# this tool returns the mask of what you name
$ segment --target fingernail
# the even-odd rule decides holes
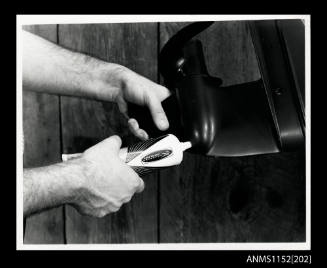
[[[148,133],[143,133],[143,138],[146,140],[149,138],[147,134]]]
[[[161,120],[160,118],[159,125],[162,129],[166,129],[168,127],[168,123],[166,119],[162,118]]]

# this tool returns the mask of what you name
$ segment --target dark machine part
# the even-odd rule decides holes
[[[300,20],[285,20],[281,21],[262,21],[248,22],[261,74],[261,79],[257,81],[224,87],[220,78],[209,76],[206,66],[201,41],[191,39],[214,22],[196,22],[185,27],[169,40],[160,53],[159,62],[159,70],[164,78],[164,84],[171,90],[172,95],[162,102],[170,124],[169,131],[160,132],[155,126],[149,112],[144,108],[133,105],[129,106],[130,116],[136,118],[141,126],[153,137],[168,133],[174,134],[181,140],[191,141],[193,145],[191,152],[214,156],[237,156],[272,153],[283,151],[292,151],[304,146],[305,120],[304,107],[304,26]]]
[[[290,151],[294,150],[304,142],[305,125],[304,102],[304,30],[304,24],[299,20],[266,21],[254,22],[249,23],[252,38],[256,53],[263,82],[269,106],[278,140],[279,147],[284,151]]]

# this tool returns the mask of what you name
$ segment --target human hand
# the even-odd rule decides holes
[[[150,80],[128,69],[123,67],[121,71],[122,83],[121,89],[113,96],[113,100],[118,104],[119,109],[128,119],[129,128],[134,135],[143,140],[148,139],[148,134],[142,129],[140,127],[136,119],[132,118],[128,118],[127,112],[128,112],[127,103],[130,102],[142,106],[147,106],[149,109],[155,124],[161,131],[168,129],[169,123],[165,113],[162,106],[161,102],[165,99],[170,96],[170,91],[165,87],[153,82]]]
[[[138,137],[144,140],[148,138],[147,134],[144,130],[140,129],[136,120],[127,117],[127,102],[131,102],[135,104],[148,107],[151,113],[156,126],[161,130],[166,130],[169,126],[168,120],[162,107],[161,102],[171,94],[168,89],[160,85],[155,83],[125,67],[119,64],[111,63],[80,53],[70,51],[35,35],[23,31],[24,41],[23,53],[24,57],[23,81],[25,89],[33,90],[45,93],[84,97],[101,101],[116,101],[120,110],[129,120],[128,124],[131,131]]]
[[[80,213],[97,217],[102,217],[110,213],[118,211],[123,204],[129,202],[134,194],[144,191],[144,182],[133,170],[120,159],[118,155],[121,145],[121,139],[117,136],[112,136],[86,150],[78,160],[82,170],[82,177],[73,200],[72,204]]]
[[[118,105],[120,112],[122,112],[128,120],[128,126],[132,133],[137,137],[143,140],[148,139],[148,135],[144,130],[140,128],[136,119],[128,117],[128,107],[127,103],[130,102],[142,106],[147,106],[149,109],[155,124],[160,130],[166,130],[170,126],[166,115],[162,107],[161,102],[170,96],[170,91],[166,88],[142,76],[123,66],[109,63],[103,67],[98,71],[101,83],[98,92],[97,98],[101,100],[106,100],[115,101]]]

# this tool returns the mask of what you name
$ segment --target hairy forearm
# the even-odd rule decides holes
[[[122,86],[123,80],[123,74],[126,68],[118,64],[108,63],[86,55],[68,50],[37,36],[23,30],[23,83],[25,89],[55,94],[77,96],[95,99],[112,101],[114,97]]]
[[[43,210],[59,206],[64,204],[71,203],[74,201],[76,194],[80,187],[83,176],[80,160],[72,160],[66,163],[60,163],[48,166],[36,168],[24,169],[24,185],[23,189],[24,209],[24,217]]]

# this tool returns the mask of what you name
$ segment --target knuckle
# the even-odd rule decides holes
[[[125,203],[127,203],[131,201],[132,197],[131,195],[130,197],[125,200]]]
[[[112,212],[116,212],[121,208],[119,207],[113,207],[109,210]]]
[[[120,199],[119,201],[111,202],[110,207],[115,207],[120,208],[123,203]]]
[[[88,212],[87,215],[98,218],[101,218],[105,216],[106,215],[105,211],[101,210],[95,210],[97,211]]]
[[[100,218],[101,218],[107,215],[108,214],[107,211],[103,210],[101,210],[97,212],[97,217]]]
[[[138,179],[134,179],[131,183],[132,189],[134,190],[138,189],[141,185],[140,180],[137,178]]]
[[[127,181],[128,181],[130,185],[135,186],[137,186],[139,183],[140,178],[136,172],[131,168],[129,166],[128,170],[127,175],[126,173]]]
[[[117,143],[119,144],[123,141],[121,139],[118,135],[115,135],[111,136],[111,139]]]
[[[145,182],[144,184],[143,180],[139,189],[139,192],[142,192],[145,188]]]
[[[143,100],[144,104],[148,105],[149,107],[152,102],[152,97],[150,92],[146,91],[146,92],[143,96]]]
[[[127,203],[132,199],[132,195],[130,195],[125,197],[120,201],[123,203]]]
[[[139,177],[135,177],[135,179],[133,181],[133,185],[134,187],[138,187],[140,184],[140,178]]]
[[[121,202],[114,202],[116,203],[111,203],[107,208],[108,211],[111,212],[117,212],[121,207],[123,203]]]

